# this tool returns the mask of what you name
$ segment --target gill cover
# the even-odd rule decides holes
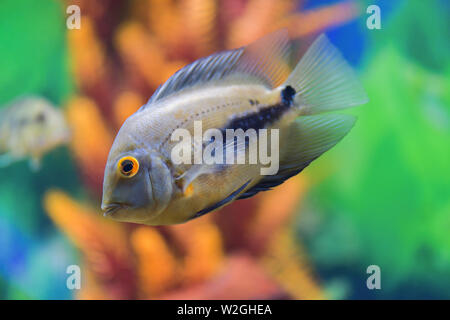
[[[148,179],[149,179],[148,183],[151,185],[147,189],[149,193],[149,198],[153,198],[154,204],[153,210],[152,218],[156,216],[162,212],[166,208],[170,202],[172,198],[173,190],[173,180],[172,175],[168,167],[164,161],[157,155],[151,153],[150,158],[150,165]]]

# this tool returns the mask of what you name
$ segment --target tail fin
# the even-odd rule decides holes
[[[280,169],[289,170],[297,170],[302,169],[325,152],[330,149],[345,137],[355,124],[356,118],[352,115],[327,113],[327,114],[304,116],[298,117],[290,127],[289,140],[286,145],[286,157],[280,162]]]
[[[347,108],[353,106],[360,105],[369,101],[365,92],[352,69],[344,59],[340,53],[330,42],[323,33],[310,47],[287,79],[284,85],[289,85],[296,89],[296,94],[294,100],[297,105],[301,106],[304,114],[315,114],[328,111]]]
[[[294,94],[294,103],[300,107],[303,115],[299,117],[290,125],[285,145],[285,151],[280,163],[279,171],[276,175],[266,176],[257,184],[240,195],[239,199],[248,198],[261,191],[268,190],[282,183],[291,177],[299,173],[313,161],[335,145],[350,131],[354,124],[356,119],[350,115],[328,113],[317,115],[320,113],[349,107],[365,103],[369,100],[351,68],[345,61],[336,48],[332,46],[325,36],[321,35],[310,47],[283,85],[282,99],[290,100]]]

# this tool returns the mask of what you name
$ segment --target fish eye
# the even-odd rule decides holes
[[[122,176],[129,178],[130,178],[136,175],[139,169],[139,163],[136,158],[129,156],[120,159],[118,163],[118,170]]]

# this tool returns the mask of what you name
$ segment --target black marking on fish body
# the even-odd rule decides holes
[[[211,206],[199,211],[195,214],[193,218],[196,218],[201,216],[218,208],[230,202],[249,184],[251,180],[248,180],[247,182],[228,196],[227,197]]]
[[[223,130],[224,131],[227,129],[241,129],[245,131],[251,128],[256,130],[265,128],[269,125],[273,124],[283,116],[290,108],[293,104],[293,100],[296,93],[295,89],[288,85],[281,92],[281,102],[277,104],[269,106],[263,107],[256,112],[254,112],[233,118],[232,120],[227,123]],[[249,99],[249,103],[252,105],[259,104],[258,100]]]
[[[288,84],[281,92],[281,93],[282,102],[285,104],[291,105],[293,101],[296,91],[294,88],[289,85]]]
[[[46,117],[44,113],[42,112],[38,114],[35,119],[36,122],[41,123],[45,122]]]
[[[235,116],[220,130],[222,134],[224,147],[228,144],[226,130],[230,129],[234,130],[241,129],[245,132],[249,129],[253,129],[257,131],[260,129],[264,129],[278,121],[284,114],[290,110],[293,104],[292,101],[296,91],[290,86],[288,86],[281,91],[281,101],[276,104],[262,107],[257,111],[251,111],[244,114]],[[255,99],[250,99],[248,100],[251,105],[258,105],[259,101]],[[214,142],[213,138],[210,141],[203,143],[203,148],[208,144]],[[249,138],[245,137],[246,147],[249,143]],[[225,160],[226,151],[225,149],[223,155]],[[237,146],[235,144],[235,152]]]
[[[235,130],[237,129],[241,129],[245,131],[248,129],[254,129],[256,130],[265,128],[270,125],[274,123],[278,120],[290,109],[291,105],[282,102],[277,104],[261,108],[259,111],[250,113],[245,115],[236,117],[229,121],[222,130],[231,129]]]

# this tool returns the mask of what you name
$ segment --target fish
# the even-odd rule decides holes
[[[291,65],[292,43],[286,30],[278,30],[244,47],[216,53],[193,62],[178,71],[156,90],[147,102],[125,121],[115,137],[105,166],[101,207],[105,216],[118,221],[152,225],[167,225],[183,223],[212,212],[237,200],[248,198],[260,192],[272,189],[299,173],[313,161],[340,141],[352,128],[356,120],[354,116],[333,111],[365,104],[368,98],[354,71],[334,45],[322,34],[311,45],[296,65]],[[266,167],[262,161],[237,163],[209,162],[195,162],[195,153],[217,142],[219,147],[211,152],[221,151],[220,144],[234,157],[241,152],[246,158],[250,155],[251,137],[238,141],[225,139],[216,135],[195,139],[199,124],[203,130],[211,129],[222,133],[228,130],[255,130],[257,142],[261,143],[269,132],[277,132],[278,138],[268,142],[269,150],[278,150],[278,165],[275,172],[263,174],[261,169]],[[193,162],[174,161],[174,149],[186,151],[186,158],[194,158]],[[193,139],[184,141],[174,138],[174,133],[181,129],[193,135]]]
[[[44,155],[51,150],[61,145],[68,143],[70,139],[70,131],[66,121],[62,112],[46,99],[39,96],[30,95],[17,98],[0,110],[0,168],[8,166],[15,162],[25,159],[29,159],[30,168],[34,171],[38,170],[41,166],[41,160]]]

